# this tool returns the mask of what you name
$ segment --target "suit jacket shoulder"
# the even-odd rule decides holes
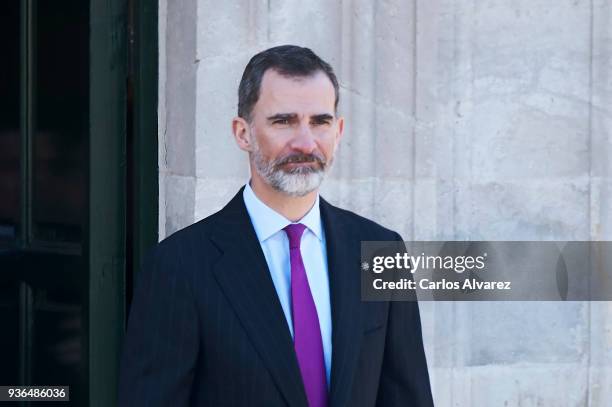
[[[401,236],[396,232],[351,211],[334,206],[325,200],[321,198],[321,208],[324,216],[328,213],[330,224],[341,223],[349,227],[359,240],[379,240],[386,241],[401,240]]]

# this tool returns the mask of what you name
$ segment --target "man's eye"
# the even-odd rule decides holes
[[[289,120],[287,119],[277,119],[273,121],[273,125],[274,124],[286,125],[289,124]]]
[[[322,120],[318,120],[314,121],[313,125],[328,125],[330,124],[330,120],[324,119]]]

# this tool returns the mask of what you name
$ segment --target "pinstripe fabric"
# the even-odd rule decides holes
[[[262,406],[307,406],[291,337],[262,252],[247,214],[241,191],[222,211],[171,236],[151,251],[138,275],[123,351],[119,383],[118,406]],[[326,234],[332,308],[332,361],[330,406],[433,406],[422,343],[417,303],[360,303],[359,252],[360,240],[397,240],[396,234],[352,213],[336,208],[321,200],[321,212]]]

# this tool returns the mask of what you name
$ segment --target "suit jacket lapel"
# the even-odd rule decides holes
[[[222,253],[220,260],[213,266],[216,278],[256,349],[270,372],[279,389],[291,406],[307,406],[307,401],[300,374],[291,336],[264,256],[244,204],[242,189],[222,211],[221,218],[212,239]]]
[[[343,223],[338,209],[321,199],[321,214],[326,235],[332,318],[332,369],[331,374],[330,407],[345,406],[349,396],[362,338],[360,283],[359,266],[360,262],[359,245],[350,229],[350,225]]]

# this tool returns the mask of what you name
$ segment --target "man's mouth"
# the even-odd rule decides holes
[[[298,161],[294,162],[287,162],[283,164],[283,166],[291,168],[295,167],[312,166],[319,164],[318,162],[314,161]]]
[[[297,164],[323,164],[323,159],[315,155],[294,155],[285,158],[279,163],[280,165]]]
[[[312,173],[323,170],[321,164],[317,162],[289,162],[291,163],[286,163],[280,166],[282,170],[288,173],[299,173],[301,174]]]

